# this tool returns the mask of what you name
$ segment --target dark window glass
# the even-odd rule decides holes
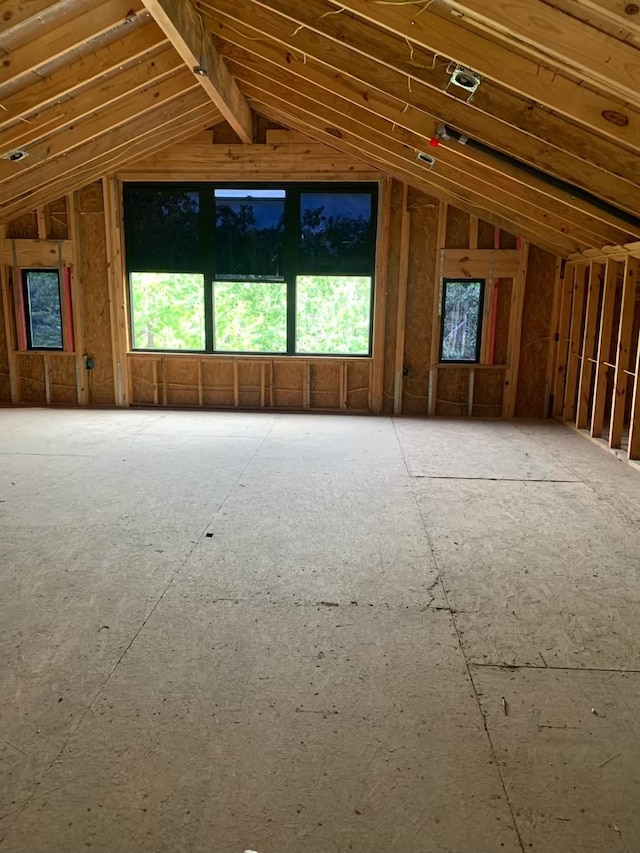
[[[215,189],[215,236],[216,278],[248,279],[257,278],[280,279],[283,274],[283,251],[285,190],[225,189]]]
[[[63,349],[63,344],[61,303],[60,290],[59,270],[24,270],[25,318],[27,329],[27,341],[29,348],[40,349]]]
[[[300,199],[300,238],[299,270],[300,274],[359,275],[371,275],[373,262],[373,198],[372,193],[322,192],[302,192]]]
[[[196,272],[202,269],[199,216],[200,206],[198,192],[169,185],[165,187],[146,187],[130,185],[125,187],[124,194],[125,235],[128,269],[134,271]]]
[[[440,361],[475,362],[479,361],[483,302],[484,281],[460,281],[444,280],[443,288],[441,344]]]

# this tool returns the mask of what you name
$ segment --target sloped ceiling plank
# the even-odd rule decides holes
[[[620,100],[583,87],[553,70],[542,68],[539,63],[467,30],[430,12],[427,6],[424,12],[417,16],[415,8],[395,4],[391,6],[371,3],[366,0],[328,0],[335,7],[351,11],[361,18],[408,39],[415,44],[456,61],[526,97],[534,100],[584,126],[589,127],[621,144],[640,150],[640,113]],[[624,118],[608,120],[614,114]]]
[[[547,5],[555,7],[591,24],[595,27],[607,32],[629,43],[634,43],[637,47],[640,40],[640,10],[637,3],[631,3],[626,0],[546,0]]]
[[[204,72],[195,76],[198,82],[244,143],[253,142],[254,123],[251,111],[230,74],[205,28],[202,19],[188,0],[143,0],[145,6],[160,27],[167,36],[190,70],[201,68]]]
[[[560,222],[567,221],[589,234],[592,244],[601,245],[603,236],[607,234],[607,240],[618,242],[625,241],[631,232],[628,225],[584,202],[571,198],[564,192],[560,198],[558,191],[529,175],[524,182],[516,170],[457,144],[450,148],[442,146],[435,152],[437,170],[457,175],[459,180],[480,190],[483,184],[493,193],[511,197],[510,203],[520,210],[527,204],[538,207],[540,216],[556,216]],[[389,138],[389,145],[403,145],[407,148],[406,155],[414,161],[419,151],[423,149],[421,138],[364,108],[348,102],[334,94],[302,79],[291,80],[291,76],[269,64],[256,65],[252,58],[248,64],[233,63],[232,68],[237,79],[278,93],[285,92],[292,102],[313,110],[315,115],[335,124],[338,129],[358,123],[366,140],[369,131],[378,131]]]
[[[13,207],[14,212],[4,212],[0,209],[0,222],[8,221],[21,213],[46,204],[60,197],[76,190],[141,158],[177,143],[219,122],[222,118],[208,101],[198,109],[175,118],[160,131],[153,130],[132,139],[127,146],[120,147],[83,167],[78,168],[60,180],[35,189],[32,193],[25,196],[19,207]]]
[[[125,68],[167,43],[165,35],[151,22],[147,25],[133,30],[112,44],[101,48],[91,55],[72,62],[44,78],[36,77],[36,82],[31,82],[12,94],[3,96],[1,100],[3,108],[0,112],[0,127],[6,127],[14,121],[30,117],[36,110],[67,97],[77,89],[121,68]]]
[[[309,59],[305,62],[285,53],[284,49],[272,43],[267,46],[254,41],[248,43],[253,45],[254,52],[224,43],[219,48],[230,61],[259,71],[273,81],[275,88],[292,84],[291,77],[296,76],[296,90],[315,100],[337,105],[347,114],[355,115],[360,110],[366,111],[364,120],[372,122],[374,126],[380,118],[392,123],[393,136],[420,151],[428,147],[424,137],[425,115],[406,109],[406,105],[375,90],[363,91],[362,87],[352,85],[341,75],[315,63]],[[432,151],[438,161],[458,163],[459,167],[473,169],[477,164],[505,175],[522,184],[536,189],[568,206],[582,211],[615,227],[626,230],[630,227],[612,215],[556,189],[513,166],[504,164],[466,146],[450,143]],[[638,202],[638,190],[634,187],[633,199]],[[243,79],[241,72],[236,71],[234,66],[234,72]]]
[[[140,4],[131,0],[109,0],[97,6],[93,4],[83,13],[59,26],[50,28],[43,23],[41,35],[10,51],[2,57],[0,68],[0,93],[3,86],[10,82],[15,82],[43,64],[72,51],[75,47],[84,46],[87,41],[104,32],[114,29],[126,29],[127,22],[138,15]]]
[[[462,13],[473,23],[478,22],[503,38],[515,50],[533,54],[537,57],[541,54],[555,61],[559,68],[575,70],[587,81],[636,105],[640,104],[640,53],[634,48],[547,5],[539,0],[445,0],[447,6]]]
[[[0,131],[0,154],[18,148],[31,151],[31,146],[39,140],[49,136],[71,124],[75,125],[84,118],[117,102],[123,98],[127,98],[144,88],[154,86],[183,67],[182,61],[173,48],[168,48],[148,59],[122,71],[102,78],[75,96],[31,114],[28,121],[17,121],[7,129]]]
[[[31,156],[17,162],[6,160],[0,160],[0,187],[5,198],[9,198],[19,194],[23,185],[32,180],[31,174],[37,174],[49,164],[55,163],[57,157],[88,141],[93,141],[96,145],[102,135],[127,123],[132,119],[154,110],[159,105],[177,100],[186,92],[198,89],[192,75],[181,67],[179,72],[155,85],[148,86],[136,93],[92,114],[57,133],[32,145],[30,149]]]
[[[160,129],[175,118],[177,114],[200,108],[203,104],[204,95],[198,86],[197,87],[186,95],[172,99],[119,126],[106,132],[96,139],[92,139],[68,152],[50,159],[25,174],[5,183],[2,187],[2,197],[5,201],[5,206],[16,203],[20,206],[20,200],[25,194],[78,168],[120,146],[127,146],[133,137]]]
[[[1,4],[0,15],[0,34],[4,34],[7,30],[19,27],[32,18],[38,15],[55,4],[55,0],[7,0]]]
[[[363,98],[373,88],[395,96],[405,104],[443,120],[463,133],[577,185],[632,211],[637,211],[640,206],[637,189],[632,183],[640,183],[640,160],[636,155],[595,134],[580,129],[561,118],[488,82],[480,87],[472,105],[441,91],[448,78],[445,71],[446,60],[438,62],[433,70],[431,58],[416,53],[413,66],[407,42],[344,14],[325,16],[333,8],[321,0],[305,0],[305,5],[296,5],[294,14],[287,14],[288,0],[269,0],[269,7],[277,5],[277,13],[249,0],[206,0],[200,4],[211,28],[220,38],[258,53],[274,41],[288,48],[290,64],[312,58],[361,82]],[[437,122],[425,118],[424,138],[431,136]],[[625,184],[611,179],[609,173],[622,178]]]
[[[539,229],[554,233],[557,242],[573,240],[573,245],[592,246],[594,242],[591,236],[584,235],[576,228],[547,215],[525,202],[514,211],[499,194],[490,195],[491,189],[485,186],[478,192],[478,182],[461,181],[458,173],[450,169],[431,172],[426,167],[416,163],[406,147],[375,131],[367,130],[345,121],[340,125],[333,120],[335,116],[319,105],[301,104],[287,91],[280,91],[276,96],[270,88],[260,88],[243,83],[243,90],[249,99],[303,120],[309,126],[323,130],[323,141],[334,139],[335,146],[344,141],[350,142],[350,153],[381,168],[389,174],[403,174],[406,181],[410,176],[415,181],[466,197],[485,210],[494,210],[497,214],[518,224],[523,224],[531,230]]]
[[[440,184],[423,180],[399,167],[391,167],[377,159],[375,155],[353,144],[347,133],[340,140],[327,133],[322,122],[315,121],[291,106],[272,106],[260,100],[250,100],[256,112],[271,120],[306,134],[314,139],[360,159],[390,176],[434,197],[458,207],[463,210],[511,233],[516,233],[555,254],[566,257],[573,251],[570,247],[580,245],[575,241],[543,226],[533,228],[526,220],[515,221],[507,215],[495,210],[490,210],[479,204],[465,191],[458,192],[459,187],[453,191]]]

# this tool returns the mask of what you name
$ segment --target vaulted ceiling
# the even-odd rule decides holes
[[[562,255],[586,249],[623,245],[640,239],[640,7],[620,0],[252,0],[0,0],[0,218],[2,222],[226,120],[244,145],[254,141],[255,114],[301,132],[439,198],[517,232]],[[457,65],[470,70],[481,81],[474,94],[451,81]],[[436,148],[429,144],[443,123],[449,134]],[[432,166],[417,157],[421,151],[435,158]]]

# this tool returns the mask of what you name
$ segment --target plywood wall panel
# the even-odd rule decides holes
[[[474,389],[473,416],[483,418],[500,418],[502,414],[502,405],[504,385],[504,370],[498,368],[494,370],[486,369],[476,370],[474,374]]]
[[[529,262],[526,282],[521,340],[521,352],[515,413],[516,417],[540,418],[545,416],[545,382],[551,329],[556,260],[554,256],[532,245],[529,252]]]
[[[249,408],[261,408],[262,367],[262,363],[257,361],[243,360],[238,362],[237,368],[238,384],[238,399],[240,407]]]
[[[61,405],[76,405],[78,399],[76,369],[76,363],[74,355],[68,355],[51,357],[49,361],[49,375],[51,403]]]
[[[89,400],[92,405],[115,405],[115,386],[112,355],[110,310],[108,282],[106,241],[102,189],[102,184],[98,182],[81,189],[75,195],[78,213],[79,257],[83,290],[84,324],[87,352],[95,360],[95,368],[89,372]]]
[[[70,233],[66,198],[63,197],[45,206],[44,210],[47,229],[47,239],[62,240],[69,239]]]
[[[363,411],[367,411],[369,407],[370,367],[370,363],[367,359],[366,361],[357,361],[347,362],[346,367],[346,405],[348,410]]]
[[[300,363],[278,361],[273,363],[273,407],[278,408],[289,408],[302,409],[304,405],[304,393],[305,373]]]
[[[508,357],[508,345],[509,323],[511,300],[511,296],[513,285],[513,279],[499,279],[497,283],[498,293],[498,298],[496,320],[495,344],[493,364],[506,364]]]
[[[131,379],[131,400],[132,404],[154,404],[156,401],[155,383],[154,378],[157,374],[157,366],[154,374],[154,360],[143,357],[129,357],[129,364]]]
[[[20,398],[22,402],[46,404],[46,387],[44,358],[43,354],[21,354],[19,363]]]
[[[469,380],[469,370],[465,368],[447,368],[439,371],[436,411],[436,415],[452,417],[466,416],[468,412]]]
[[[410,225],[409,258],[407,303],[405,323],[405,349],[404,362],[407,372],[403,385],[402,412],[407,415],[426,415],[428,408],[428,381],[431,356],[432,317],[438,289],[436,278],[437,232],[439,209],[439,201],[416,190],[409,189],[408,204],[411,216]]]
[[[454,207],[449,206],[447,213],[447,217],[445,243],[445,247],[454,249],[463,248],[469,248],[470,215]]]
[[[203,405],[214,407],[232,407],[234,403],[234,365],[232,359],[211,359],[202,361],[203,401]]]
[[[11,221],[7,227],[6,237],[18,239],[38,239],[38,233],[37,216],[35,211],[31,211],[23,214],[19,217]]]
[[[310,363],[310,409],[338,409],[340,405],[340,366],[338,362],[320,361]]]

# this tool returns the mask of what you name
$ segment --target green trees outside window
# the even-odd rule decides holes
[[[60,278],[58,269],[31,269],[23,271],[23,285],[27,339],[29,349],[63,349],[62,319],[60,288]]]
[[[475,362],[479,361],[480,351],[484,282],[467,280],[456,281],[444,279],[443,288],[441,340],[440,361]]]

